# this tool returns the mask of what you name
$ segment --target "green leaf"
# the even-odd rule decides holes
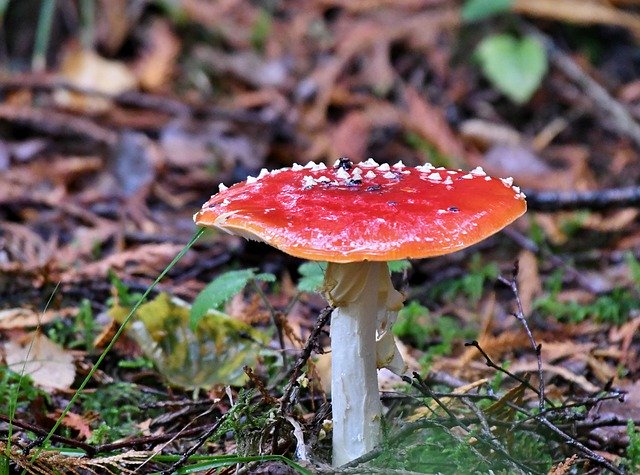
[[[467,0],[462,8],[461,16],[464,22],[469,22],[478,21],[509,10],[514,0]]]
[[[324,279],[324,274],[327,266],[327,262],[311,261],[303,263],[299,266],[298,271],[301,276],[297,286],[299,291],[306,292],[317,292],[321,289]]]
[[[270,273],[261,273],[253,276],[253,280],[271,283],[272,283],[276,281],[276,277],[274,274]]]
[[[193,329],[196,326],[201,318],[211,309],[221,310],[222,305],[245,288],[249,281],[256,278],[255,269],[245,269],[241,270],[229,271],[220,275],[204,288],[195,299],[191,308],[190,315],[190,322]],[[259,274],[261,280],[265,280],[266,274]]]
[[[640,264],[632,252],[626,252],[625,255],[625,261],[627,265],[634,283],[638,286],[640,286]]]
[[[409,260],[405,259],[401,259],[403,260],[389,261],[388,263],[388,267],[390,272],[392,273],[397,272],[395,273],[400,273],[411,268],[411,264]]]
[[[492,84],[516,104],[523,104],[527,102],[539,86],[547,71],[548,64],[545,48],[537,39],[530,37],[525,37],[520,40],[510,35],[503,34],[486,37],[477,48],[476,53],[483,73]]]

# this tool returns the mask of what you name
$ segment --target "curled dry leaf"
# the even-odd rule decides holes
[[[74,382],[76,371],[73,355],[38,331],[25,336],[19,341],[8,341],[3,346],[6,364],[12,371],[30,376],[35,385],[48,389],[68,389]]]

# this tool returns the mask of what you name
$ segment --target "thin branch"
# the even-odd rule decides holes
[[[284,390],[280,403],[280,413],[286,415],[289,407],[293,401],[292,396],[293,391],[299,384],[297,380],[312,353],[314,349],[318,347],[318,340],[323,329],[329,320],[333,310],[333,307],[326,307],[321,311],[315,324],[293,368],[287,385]]]
[[[640,186],[625,187],[584,191],[550,191],[524,190],[527,197],[527,204],[529,209],[538,211],[551,212],[566,210],[570,210],[585,209],[594,211],[605,210],[628,207],[640,207]]]
[[[536,393],[536,395],[540,396],[539,389],[534,387],[528,380],[513,373],[509,371],[501,366],[497,365],[481,347],[477,341],[475,340],[464,344],[468,347],[472,346],[476,348],[481,354],[485,359],[485,363],[487,366],[503,373],[522,384],[529,389]],[[546,403],[552,404],[551,400],[545,399]]]
[[[418,373],[414,372],[413,379],[403,376],[402,379],[418,390],[424,395],[432,399],[437,403],[439,407],[445,411],[451,421],[454,421],[468,433],[473,433],[472,428],[466,424],[453,414],[439,398],[435,396],[428,384],[423,381]],[[487,439],[477,436],[477,440],[488,446],[493,450],[500,453],[511,466],[515,470],[524,473],[534,473],[532,469],[514,458],[497,442],[491,433]],[[469,445],[469,447],[474,453],[478,457],[486,463],[488,463],[487,459],[474,448]]]
[[[514,316],[523,326],[536,355],[538,371],[539,383],[538,395],[539,401],[539,411],[542,413],[545,409],[545,390],[543,370],[541,354],[541,344],[537,343],[529,327],[525,317],[517,283],[517,277],[519,269],[519,264],[517,260],[514,263],[511,279],[507,279],[503,276],[499,276],[499,280],[510,288],[516,301],[517,311]]]
[[[173,473],[184,464],[185,464],[192,455],[215,433],[226,418],[223,416],[218,419],[210,428],[197,439],[196,443],[192,446],[173,464],[167,469],[162,472],[161,471],[161,475],[168,475]]]

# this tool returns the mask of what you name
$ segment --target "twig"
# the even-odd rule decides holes
[[[614,188],[597,190],[581,191],[548,191],[524,190],[527,197],[527,202],[529,209],[538,211],[551,212],[566,210],[588,209],[593,211],[629,207],[636,207],[640,206],[640,186],[630,186],[628,187]]]
[[[603,457],[596,453],[549,421],[544,415],[539,414],[535,415],[530,414],[522,408],[509,404],[509,406],[527,415],[532,419],[536,420],[562,439],[567,444],[576,448],[587,458],[611,471],[617,475],[623,475],[623,472],[614,466]],[[539,394],[539,390],[535,388],[525,380],[503,368],[495,364],[483,349],[479,346],[478,342],[474,340],[473,342],[466,344],[466,346],[474,346],[479,350],[485,359],[487,365],[506,374],[510,377],[524,384],[530,389]],[[547,403],[551,402],[545,399]]]
[[[220,417],[210,428],[197,439],[196,443],[192,446],[173,464],[167,469],[161,472],[161,475],[169,475],[173,473],[184,464],[188,461],[188,460],[218,429],[222,423],[225,419],[225,417]]]
[[[106,128],[102,127],[93,121],[87,118],[65,113],[58,112],[48,109],[25,107],[16,107],[4,104],[0,104],[0,120],[25,125],[46,134],[61,137],[68,137],[81,136],[89,139],[95,142],[103,143],[111,147],[116,146],[118,139],[118,134]]]
[[[473,433],[473,429],[454,415],[439,398],[435,396],[430,387],[423,381],[418,373],[414,372],[413,379],[403,376],[402,379],[418,390],[424,395],[431,398],[442,408],[452,421],[454,421],[468,433]],[[511,466],[514,469],[523,473],[533,473],[532,469],[514,458],[496,441],[492,434],[489,433],[489,437],[487,439],[477,436],[477,440],[487,445],[493,450],[500,453]],[[474,448],[469,445],[468,447],[473,451],[475,455],[489,465],[488,460]]]
[[[601,290],[596,288],[590,280],[584,274],[579,272],[576,268],[570,265],[560,257],[554,254],[544,247],[538,246],[534,241],[512,228],[507,228],[502,231],[524,249],[536,254],[540,255],[549,260],[553,265],[561,268],[567,272],[577,283],[585,289],[594,294],[598,294]]]
[[[472,346],[476,348],[481,354],[485,359],[485,364],[489,367],[501,372],[505,374],[511,378],[519,382],[529,389],[535,392],[539,397],[540,395],[539,389],[534,387],[528,380],[519,376],[496,364],[483,349],[479,345],[478,341],[474,340],[473,341],[465,343],[466,347]],[[552,404],[551,400],[545,399],[546,403]]]
[[[517,283],[517,279],[519,268],[519,264],[517,260],[514,263],[511,279],[507,279],[503,276],[499,276],[499,280],[510,288],[516,301],[517,311],[514,316],[523,326],[536,355],[538,371],[539,383],[538,397],[539,399],[539,408],[540,412],[544,412],[545,408],[545,390],[543,370],[541,354],[541,344],[537,343],[529,327],[525,317]]]
[[[577,440],[564,432],[543,416],[537,415],[539,416],[534,416],[536,420],[546,427],[562,439],[567,444],[576,448],[587,458],[597,463],[608,470],[617,475],[624,475],[624,472],[613,465],[602,456],[593,451]]]
[[[329,320],[333,309],[332,307],[325,307],[320,313],[315,325],[310,334],[304,347],[293,368],[287,385],[284,390],[280,403],[280,410],[281,414],[286,415],[289,407],[292,402],[291,398],[293,391],[299,384],[297,380],[303,368],[306,364],[314,349],[318,347],[318,340],[323,329]]]
[[[16,419],[11,419],[7,416],[3,414],[0,414],[0,421],[10,423],[19,428],[33,432],[35,434],[45,436],[48,434],[48,430],[39,427]],[[94,447],[88,444],[79,441],[55,434],[54,433],[52,440],[83,450],[89,454],[96,452]]]
[[[599,109],[607,116],[612,118],[613,124],[618,132],[631,138],[638,148],[640,145],[640,126],[633,118],[629,111],[603,87],[581,69],[575,61],[553,43],[552,39],[531,24],[522,21],[520,25],[523,30],[540,41],[544,46],[553,65],[582,89],[586,97],[591,98]]]

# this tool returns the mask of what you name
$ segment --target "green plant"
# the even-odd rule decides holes
[[[302,292],[307,292],[311,293],[320,291],[324,280],[324,274],[326,270],[327,264],[326,262],[316,261],[310,261],[302,263],[298,268],[298,272],[300,275],[297,285],[298,290]]]
[[[258,16],[253,26],[251,33],[251,44],[258,52],[264,52],[265,44],[268,37],[272,29],[272,15],[268,10],[261,8]]]
[[[255,392],[252,390],[241,390],[236,401],[229,411],[224,415],[224,420],[217,431],[212,438],[220,437],[228,432],[232,432],[235,438],[239,454],[243,456],[252,455],[261,453],[261,445],[264,441],[265,435],[268,433],[274,422],[275,407],[262,404],[256,404],[255,399]]]
[[[93,343],[97,330],[93,313],[90,302],[85,298],[80,304],[77,316],[73,319],[56,319],[50,324],[46,326],[46,335],[53,341],[67,348],[77,348],[81,347],[90,352],[93,348]]]
[[[640,309],[640,297],[636,289],[617,287],[605,294],[599,296],[589,303],[579,303],[575,301],[563,301],[558,297],[562,289],[563,272],[560,268],[550,276],[545,283],[547,294],[534,301],[534,309],[546,316],[550,316],[564,322],[578,323],[590,317],[598,322],[619,325],[627,321],[632,311]]]
[[[391,434],[385,443],[382,454],[370,464],[385,469],[395,469],[417,473],[468,474],[511,473],[512,467],[504,456],[490,450],[486,444],[479,443],[478,439],[487,439],[481,434],[472,432],[461,436],[457,431],[449,429],[436,423],[432,423],[416,430],[409,436],[399,441]],[[524,431],[509,433],[509,437],[500,437],[500,441],[512,458],[536,470],[536,473],[546,473],[552,463],[547,441],[535,435],[531,435]]]
[[[634,422],[630,419],[627,423],[627,433],[629,440],[624,461],[629,473],[637,473],[640,469],[640,433],[636,428]]]
[[[420,360],[423,365],[427,365],[437,356],[445,355],[451,352],[454,340],[467,338],[475,336],[473,330],[463,329],[454,318],[446,316],[435,318],[431,317],[427,308],[415,301],[410,301],[399,313],[398,318],[393,328],[393,332],[397,337],[411,341],[413,345],[426,351]],[[429,343],[436,339],[437,343]]]
[[[298,290],[302,292],[317,292],[321,291],[327,264],[326,262],[318,261],[309,261],[302,264],[298,267],[298,272],[300,275],[297,286]],[[404,260],[389,261],[387,264],[391,273],[399,273],[403,272],[411,267],[410,261],[403,259]]]
[[[498,34],[485,37],[476,49],[476,57],[483,73],[493,86],[505,95],[516,104],[523,104],[527,102],[540,85],[548,69],[548,62],[546,52],[541,42],[532,37],[517,38],[509,34]]]
[[[13,407],[15,411],[23,411],[27,410],[29,405],[37,399],[42,397],[49,401],[49,395],[45,392],[34,386],[31,378],[27,375],[22,376],[17,372],[11,370],[5,366],[0,366],[0,407],[7,408]]]
[[[275,275],[268,273],[256,273],[256,269],[246,269],[225,272],[217,277],[200,292],[192,304],[190,315],[190,321],[192,328],[195,328],[202,317],[211,309],[220,310],[225,303],[232,297],[240,292],[252,281],[275,282]]]
[[[123,382],[117,382],[112,384],[99,387],[91,393],[83,393],[80,398],[80,404],[84,412],[90,412],[101,416],[88,443],[104,443],[140,433],[138,425],[141,420],[151,416],[148,410],[142,409],[142,405],[155,401],[153,394],[142,392],[137,385]]]
[[[468,272],[461,277],[452,279],[445,280],[437,284],[430,290],[428,295],[430,300],[439,299],[446,301],[450,301],[461,295],[466,297],[476,304],[482,295],[485,284],[489,281],[495,280],[499,274],[499,270],[496,264],[492,262],[487,264],[483,263],[479,254],[474,254],[470,259]]]
[[[452,167],[451,158],[441,153],[435,146],[418,134],[414,132],[407,132],[404,136],[404,140],[410,147],[419,152],[424,156],[425,161],[432,163],[435,166]]]
[[[513,0],[467,0],[462,7],[461,14],[463,21],[468,22],[472,22],[482,20],[501,13],[508,11],[513,3]]]

